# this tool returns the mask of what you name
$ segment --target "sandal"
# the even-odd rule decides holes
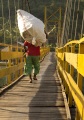
[[[34,75],[33,79],[36,80],[37,80],[36,75]]]
[[[30,83],[32,83],[32,79],[31,75],[29,75]]]

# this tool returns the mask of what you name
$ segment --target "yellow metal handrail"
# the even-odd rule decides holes
[[[79,40],[77,40],[69,42],[64,46],[60,48],[56,48],[57,64],[57,68],[58,66],[59,73],[62,79],[63,84],[65,89],[65,91],[68,97],[68,101],[70,108],[73,104],[73,100],[76,106],[76,120],[84,120],[84,97],[83,92],[82,92],[84,88],[83,87],[84,68],[84,37]]]
[[[23,75],[24,69],[24,64],[25,60],[24,55],[24,51],[23,47],[14,46],[0,43],[0,49],[1,47],[0,52],[0,87],[3,87],[4,85],[8,85],[12,83],[12,82],[16,80],[21,76]],[[50,49],[47,45],[47,47],[41,47],[40,50],[40,54],[41,52],[40,56],[40,60],[44,58],[43,57],[50,51]],[[4,49],[1,48],[5,47],[4,48]]]

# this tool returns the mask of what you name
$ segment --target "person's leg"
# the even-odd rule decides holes
[[[26,61],[26,74],[29,75],[30,81],[32,84],[32,75],[31,77],[32,69],[32,56],[27,56]]]
[[[33,79],[36,80],[37,80],[36,76],[39,72],[40,68],[39,56],[33,56],[33,60],[34,70],[34,75]]]

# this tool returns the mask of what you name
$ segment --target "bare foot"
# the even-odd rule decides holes
[[[32,80],[30,80],[30,83],[32,83]]]
[[[37,78],[35,77],[32,78],[35,80],[37,80]]]

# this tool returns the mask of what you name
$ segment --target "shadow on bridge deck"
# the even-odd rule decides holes
[[[56,66],[56,62],[55,58],[54,53],[50,53],[47,57],[46,55],[45,62],[44,60],[41,64],[41,68],[40,73],[38,76],[38,80],[40,80],[37,82],[40,82],[40,86],[38,91],[31,101],[29,107],[30,105],[29,112],[29,120],[59,120],[59,119],[61,120],[66,119],[66,115],[64,103],[61,89],[60,82],[58,78],[58,77],[55,72],[56,72],[55,68]],[[36,109],[35,110],[35,111],[32,110]]]

